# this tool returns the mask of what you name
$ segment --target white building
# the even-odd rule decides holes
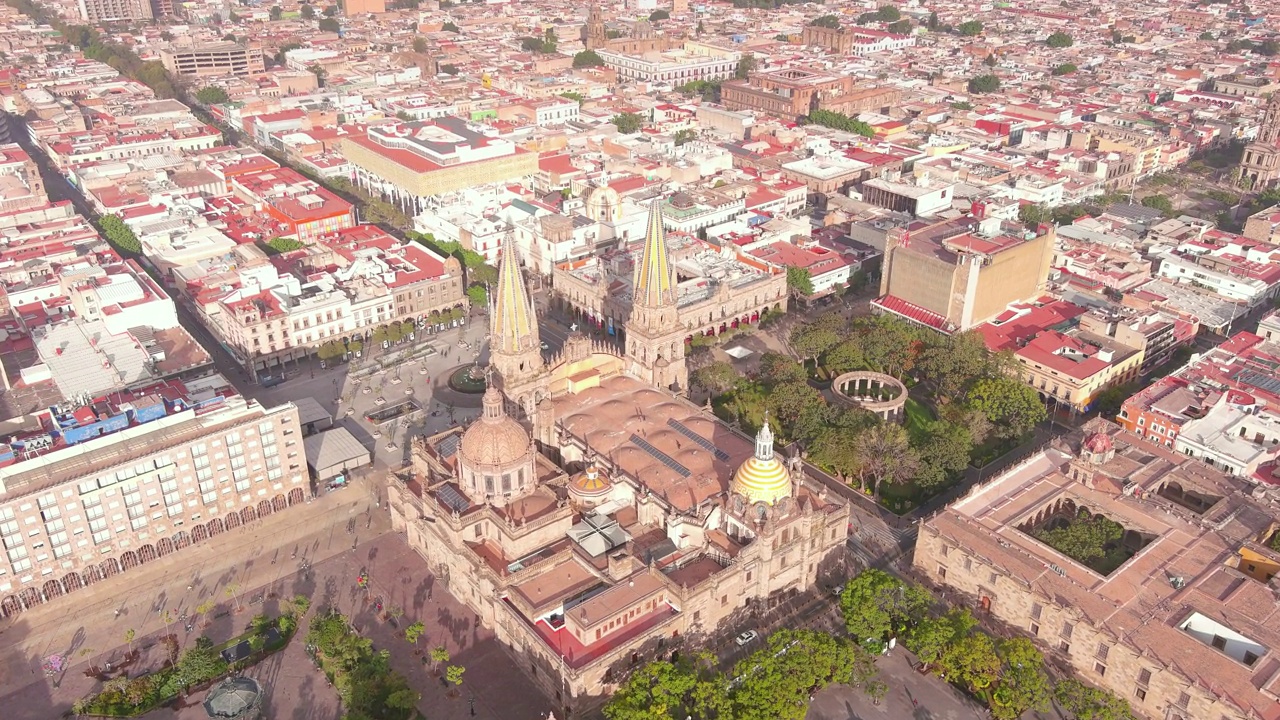
[[[1228,391],[1203,417],[1190,420],[1181,427],[1175,442],[1175,449],[1231,475],[1244,476],[1252,475],[1260,465],[1276,458],[1280,448],[1280,416],[1258,406],[1252,397],[1236,391]]]
[[[706,81],[727,79],[733,77],[742,54],[706,44],[689,41],[682,48],[663,52],[648,53],[642,56],[630,55],[602,49],[597,51],[606,66],[616,71],[620,79],[644,82],[665,83],[677,86],[700,80]]]

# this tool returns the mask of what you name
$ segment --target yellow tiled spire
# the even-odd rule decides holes
[[[491,351],[495,353],[517,353],[532,349],[536,350],[540,347],[537,324],[529,294],[520,268],[518,254],[512,233],[508,233],[504,238],[498,272],[497,286],[491,299],[490,326]]]
[[[658,307],[674,302],[674,278],[667,247],[660,198],[655,198],[650,205],[645,240],[636,268],[634,282],[634,301],[636,305],[648,307]]]

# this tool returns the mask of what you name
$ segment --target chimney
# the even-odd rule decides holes
[[[624,551],[611,554],[608,559],[608,564],[607,573],[614,581],[620,581],[633,573],[633,565],[631,556]]]

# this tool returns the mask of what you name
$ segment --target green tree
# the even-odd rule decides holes
[[[649,17],[649,22],[656,22],[669,19],[671,14],[665,9],[657,9],[652,12]]]
[[[455,65],[447,63],[439,66],[440,72],[453,76],[460,74],[460,69]]]
[[[406,627],[405,632],[404,632],[406,641],[412,644],[416,644],[418,640],[425,632],[425,626],[421,621],[417,621]]]
[[[437,664],[443,664],[449,662],[451,656],[447,649],[442,646],[437,646],[439,647],[432,648],[429,654],[432,661]]]
[[[624,112],[613,116],[610,121],[617,129],[620,134],[634,134],[640,131],[645,121],[644,117],[638,113],[628,112]]]
[[[1072,63],[1064,63],[1057,66],[1051,71],[1054,76],[1063,76],[1075,73],[1078,69],[1076,65]]]
[[[266,638],[262,635],[254,635],[249,638],[249,647],[252,652],[256,653],[262,650],[265,646]],[[309,7],[308,5],[303,7]]]
[[[1169,197],[1161,194],[1156,194],[1143,198],[1140,205],[1158,210],[1166,216],[1171,216],[1175,214],[1175,209],[1171,200]]]
[[[928,17],[926,24],[927,29],[931,31],[936,31],[939,27],[939,20],[936,11],[931,11]]]
[[[805,296],[812,295],[814,291],[814,288],[810,271],[805,267],[788,266],[786,279],[788,288]]]
[[[808,23],[810,26],[826,28],[838,30],[841,26],[838,16],[831,14],[827,14],[816,18]]]
[[[1070,715],[1073,720],[1136,720],[1128,702],[1106,691],[1091,687],[1076,679],[1066,679],[1057,683],[1054,689],[1054,698],[1060,707]]]
[[[920,460],[919,473],[915,479],[918,486],[925,490],[932,490],[941,487],[967,469],[974,444],[973,436],[967,426],[943,421],[936,421],[930,424],[922,440],[912,447]]]
[[[1018,215],[1021,222],[1029,228],[1033,228],[1043,223],[1051,221],[1052,215],[1050,209],[1041,204],[1031,203],[1031,204],[1020,205]]]
[[[578,68],[595,67],[604,66],[604,60],[593,50],[588,49],[575,54],[573,58],[573,67]]]
[[[874,137],[875,133],[874,129],[867,123],[840,113],[832,111],[818,109],[810,111],[805,121],[813,124],[862,135],[866,137]]]
[[[949,681],[963,685],[975,693],[982,692],[993,685],[999,678],[1003,664],[997,652],[996,647],[991,637],[981,632],[971,632],[950,645],[942,654],[938,661],[938,666],[946,675]]]
[[[906,35],[910,35],[915,25],[910,20],[905,19],[891,23],[886,26],[886,30],[891,33]]]
[[[317,25],[319,31],[336,33],[340,31],[341,27],[340,21],[338,19],[331,17],[325,17],[320,20]]]
[[[289,51],[303,47],[300,43],[295,42],[291,42],[280,46],[273,57],[276,64],[283,65],[287,62],[287,54]]]
[[[133,231],[117,215],[108,215],[101,218],[99,222],[102,231],[108,242],[119,252],[130,255],[135,255],[141,252],[141,245]]]
[[[977,94],[993,93],[999,91],[1000,87],[1000,82],[999,77],[989,74],[974,77],[969,80],[967,88],[970,93]]]
[[[727,707],[726,684],[715,668],[714,658],[705,652],[690,660],[683,659],[673,662],[663,660],[652,662],[633,672],[603,708],[603,714],[609,720],[683,720],[689,716],[708,717]]]
[[[487,291],[484,285],[473,285],[466,290],[467,298],[473,307],[487,307]]]
[[[977,624],[967,608],[953,608],[940,618],[926,617],[913,627],[904,639],[904,644],[920,661],[927,668],[939,661],[952,645],[968,635]]]
[[[718,716],[738,720],[800,720],[806,716],[810,694],[833,682],[849,682],[857,675],[865,674],[865,650],[858,649],[849,639],[809,630],[781,630],[770,636],[767,646],[737,663],[731,673],[735,680],[728,694],[728,705]],[[709,713],[701,712],[697,717],[708,717]]]
[[[316,15],[314,7],[309,4],[302,4],[300,7],[300,17],[305,20],[310,20],[314,19]]]
[[[283,9],[279,6],[272,6],[269,11],[269,17],[271,21],[278,21],[282,18],[283,14]]]
[[[792,331],[789,340],[792,349],[800,355],[802,359],[815,359],[840,343],[844,324],[843,319],[839,314],[829,313],[821,316],[818,320],[798,326]]]
[[[911,447],[907,432],[900,424],[883,422],[872,426],[854,439],[855,447],[860,458],[859,477],[862,491],[866,493],[869,481],[872,494],[878,498],[882,484],[901,484],[911,480],[919,466],[919,459]]]
[[[991,696],[991,708],[993,716],[999,720],[1016,720],[1029,711],[1043,712],[1049,710],[1052,696],[1051,682],[1043,669],[1045,663],[1042,654],[1028,638],[1017,637],[999,641],[998,652],[1004,663],[1000,681]]]
[[[757,69],[757,61],[753,54],[749,53],[745,53],[741,57],[735,69],[735,78],[743,80],[748,79],[751,73]]]
[[[983,336],[975,331],[967,331],[936,339],[926,345],[917,358],[916,367],[923,377],[933,383],[937,397],[944,400],[959,396],[970,383],[981,377],[991,375],[994,366]],[[1030,205],[1023,207],[1037,207]]]
[[[1080,562],[1084,563],[1101,558],[1105,555],[1107,546],[1117,542],[1123,537],[1124,527],[1102,515],[1087,516],[1083,510],[1082,514],[1072,519],[1064,526],[1048,529],[1041,529],[1034,532],[1036,537],[1060,552]]]
[[[278,254],[290,252],[306,248],[306,244],[294,238],[275,237],[265,243],[271,254]]]
[[[1213,33],[1208,31],[1204,31],[1199,35],[1198,39],[1202,41],[1212,41],[1216,39]]]
[[[210,105],[227,103],[230,99],[227,93],[223,88],[215,86],[206,86],[198,91],[196,94],[197,101],[204,105]]]
[[[674,142],[676,146],[681,146],[696,139],[697,135],[695,130],[686,128],[677,131],[674,137]]]
[[[901,19],[901,14],[897,7],[890,5],[883,5],[878,8],[876,12],[876,20],[885,23],[891,23]]]
[[[429,44],[426,38],[418,36],[414,38],[412,45],[413,51],[420,54],[428,52]]]
[[[442,31],[458,34],[461,32],[459,27],[454,23],[450,21],[446,21],[446,22],[442,24]]]
[[[182,685],[196,684],[215,677],[225,671],[227,664],[213,648],[212,643],[206,638],[199,638],[195,645],[186,651],[176,665],[177,674]]]
[[[1055,32],[1046,38],[1046,43],[1049,47],[1056,48],[1062,48],[1071,47],[1074,41],[1072,36],[1066,33],[1060,32]]]
[[[1015,379],[1007,377],[981,379],[976,382],[966,395],[965,401],[967,406],[982,413],[995,427],[999,436],[1007,438],[1018,438],[1030,431],[1035,425],[1047,418],[1047,413],[1035,390]]]
[[[720,395],[733,390],[743,379],[740,373],[728,362],[716,361],[695,370],[690,377],[691,383],[706,390],[714,395]]]
[[[863,571],[846,585],[840,596],[840,604],[847,631],[857,643],[871,653],[879,653],[888,639],[904,633],[926,617],[931,599],[924,591],[880,570],[868,569]]]
[[[461,685],[465,668],[457,665],[449,665],[446,670],[445,677],[447,682],[454,685]]]
[[[971,20],[960,24],[957,29],[960,35],[970,37],[980,35],[984,30],[984,24],[976,20]]]

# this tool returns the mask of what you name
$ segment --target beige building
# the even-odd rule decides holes
[[[79,7],[81,19],[86,21],[95,22],[126,20],[149,20],[153,18],[153,10],[150,0],[79,0]]]
[[[964,217],[932,224],[916,223],[909,228],[890,231],[886,244],[879,298],[872,303],[874,308],[947,333],[966,330],[994,318],[1012,303],[1030,300],[1041,295],[1047,282],[1055,241],[1055,231],[1046,227],[1038,234],[1026,234],[1020,226],[1004,223],[996,218]]]
[[[238,396],[192,403],[168,386],[156,394],[133,398],[127,407],[118,408],[122,428],[68,446],[69,432],[60,439],[40,434],[22,439],[22,446],[5,445],[13,462],[0,469],[0,532],[7,557],[0,558],[0,613],[6,616],[142,565],[231,529],[264,518],[310,496],[298,411],[292,403],[269,409]]]
[[[166,48],[161,51],[161,60],[167,70],[175,76],[194,77],[226,75],[245,76],[265,73],[265,62],[263,53],[260,48],[251,49],[234,42],[223,42],[189,48]]]
[[[1246,147],[1241,163],[1237,171],[1240,182],[1245,183],[1253,190],[1262,190],[1276,183],[1280,178],[1280,93],[1276,93],[1268,100],[1256,139]]]
[[[1274,620],[1280,555],[1270,545],[1280,525],[1273,486],[1256,486],[1126,433],[1107,421],[1095,420],[1059,443],[971,491],[942,511],[921,522],[913,566],[933,584],[958,594],[951,598],[1031,636],[1045,651],[1048,661],[1126,699],[1139,716],[1153,720],[1254,720],[1278,714],[1280,630]],[[1042,539],[1058,528],[1099,519],[1109,521],[1116,534],[1099,556],[1077,559],[1055,549]]]

